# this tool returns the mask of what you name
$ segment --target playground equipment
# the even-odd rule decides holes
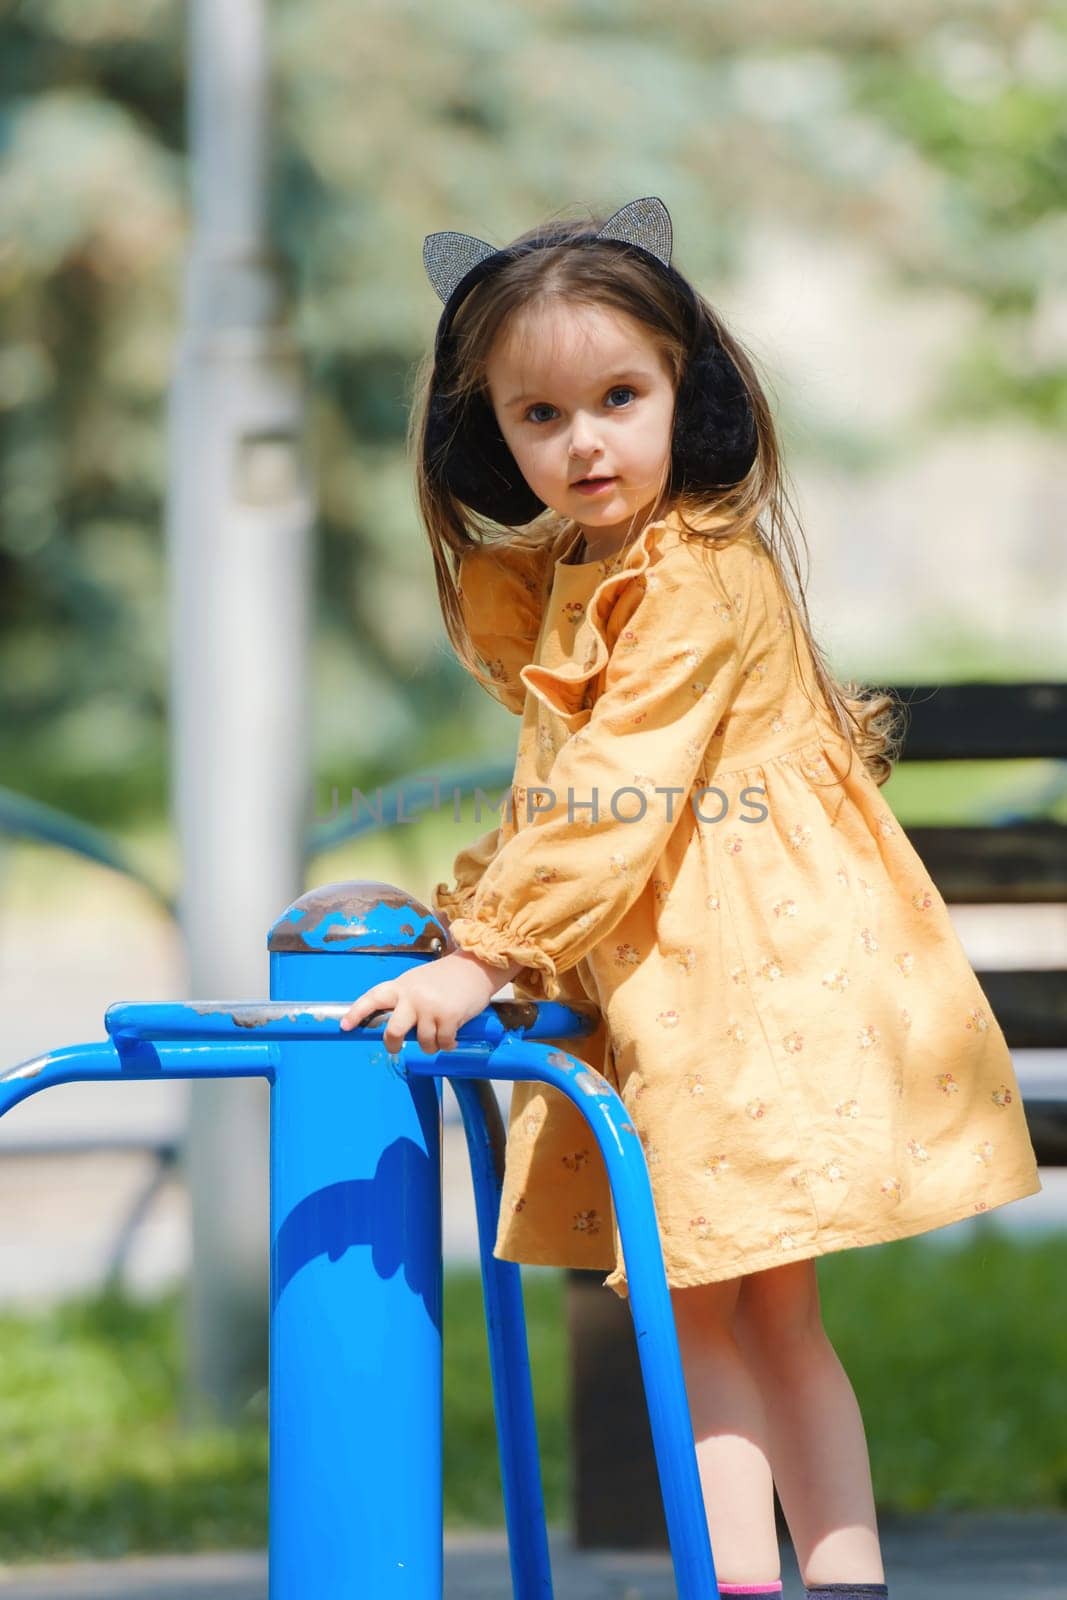
[[[374,1596],[378,1600],[441,1600],[443,1581],[441,1136],[443,1077],[449,1078],[460,1108],[470,1155],[513,1591],[516,1600],[551,1600],[552,1590],[519,1265],[492,1256],[500,1200],[505,1134],[491,1080],[539,1080],[567,1095],[584,1115],[605,1159],[623,1246],[629,1295],[679,1600],[706,1600],[718,1590],[673,1317],[645,1158],[625,1105],[604,1077],[554,1042],[593,1033],[599,1018],[593,1007],[496,1001],[459,1030],[456,1049],[427,1055],[409,1038],[395,1058],[381,1044],[387,1011],[346,1033],[338,1024],[357,994],[447,950],[446,933],[431,911],[389,883],[357,881],[326,885],[300,897],[275,921],[268,935],[270,1001],[113,1004],[104,1015],[108,1039],[60,1048],[0,1073],[0,1114],[48,1086],[70,1082],[242,1076],[265,1077],[270,1092],[269,1600],[302,1600],[309,1594]]]

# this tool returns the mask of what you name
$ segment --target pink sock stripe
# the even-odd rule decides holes
[[[718,1589],[720,1595],[768,1595],[781,1594],[784,1585],[780,1580],[769,1584],[719,1584]]]

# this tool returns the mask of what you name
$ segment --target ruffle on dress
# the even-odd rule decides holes
[[[721,575],[714,572],[715,552],[678,538],[676,530],[648,524],[616,571],[598,581],[588,608],[592,614],[584,652],[550,669],[522,670],[521,679],[565,726],[587,719],[589,728],[560,744],[547,777],[549,799],[532,822],[512,835],[488,864],[464,914],[450,925],[455,942],[493,965],[514,964],[541,974],[546,999],[559,997],[559,978],[580,962],[619,921],[642,889],[680,819],[688,795],[735,693],[740,665],[743,610],[722,599]],[[608,665],[594,706],[558,710],[596,675],[600,662]],[[652,571],[649,552],[658,531],[664,538]],[[605,637],[610,617],[611,647]]]
[[[459,947],[487,962],[505,968],[510,964],[521,964],[524,968],[521,981],[528,990],[536,990],[538,998],[553,1000],[559,997],[561,988],[554,961],[540,946],[508,926],[492,924],[483,920],[460,916],[450,923],[450,932]]]
[[[594,683],[608,662],[612,649],[608,636],[609,622],[618,606],[628,604],[630,613],[636,609],[647,586],[657,580],[646,572],[651,563],[650,544],[658,549],[667,533],[673,534],[677,525],[672,516],[648,522],[634,542],[595,587],[576,630],[569,658],[553,669],[532,661],[518,669],[520,683],[560,719],[569,735],[585,725],[591,715]],[[724,593],[724,621],[734,620]],[[628,602],[624,592],[632,586],[632,597]],[[624,627],[628,614],[619,619]]]

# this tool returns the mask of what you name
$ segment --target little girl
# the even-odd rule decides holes
[[[768,404],[744,349],[671,262],[671,221],[659,199],[633,200],[600,225],[556,221],[500,249],[460,233],[429,235],[423,260],[444,308],[413,416],[418,502],[429,535],[446,629],[463,665],[522,721],[510,802],[497,825],[455,858],[455,888],[440,883],[433,896],[455,948],[359,996],[343,1026],[389,1009],[385,1045],[395,1052],[412,1029],[425,1053],[453,1049],[457,1031],[512,979],[519,997],[595,1002],[602,1023],[579,1047],[625,1100],[647,1159],[678,1332],[721,1594],[781,1594],[772,1488],[777,1489],[810,1600],[886,1595],[866,1442],[854,1392],[821,1323],[814,1258],[824,1253],[919,1234],[1039,1191],[1041,1187],[1009,1051],[936,888],[880,792],[898,754],[893,697],[838,684],[813,637],[786,518],[781,462]],[[602,1158],[582,1116],[562,1094],[539,1084],[514,1085],[496,1255],[504,1260],[610,1270],[604,1283],[627,1297],[623,1257]]]

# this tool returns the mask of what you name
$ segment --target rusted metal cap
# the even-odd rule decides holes
[[[268,952],[301,953],[424,954],[434,956],[444,954],[449,942],[445,930],[432,910],[395,885],[374,880],[354,880],[316,887],[295,900],[277,919],[268,932]]]

